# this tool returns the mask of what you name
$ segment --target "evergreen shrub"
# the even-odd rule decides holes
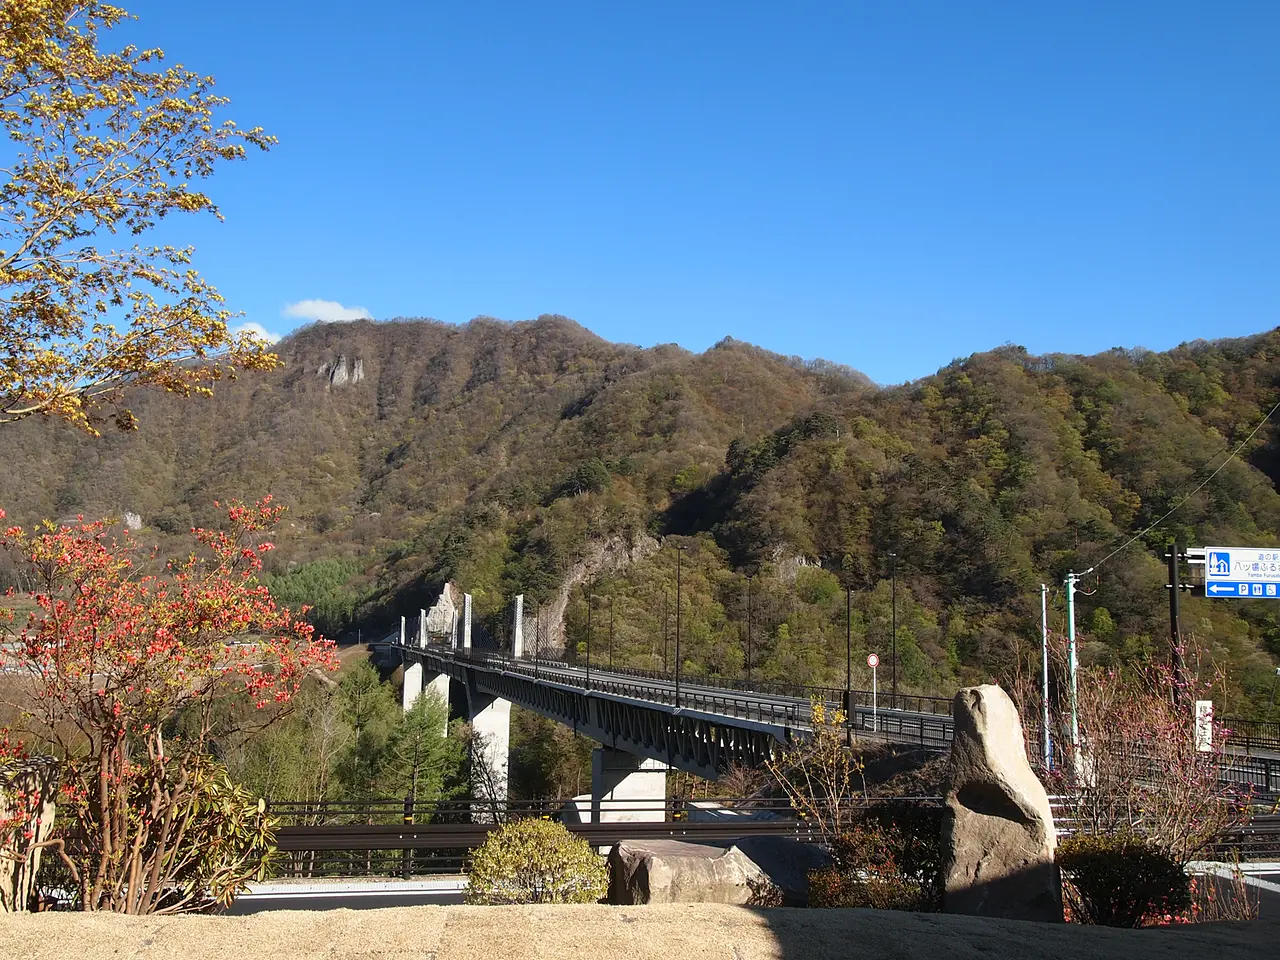
[[[493,831],[472,857],[466,902],[471,904],[594,903],[606,897],[608,886],[607,865],[585,840],[575,837],[560,823],[530,819],[508,823]]]

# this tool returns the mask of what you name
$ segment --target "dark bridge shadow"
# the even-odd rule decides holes
[[[774,942],[777,957],[787,960],[822,960],[835,957],[862,960],[942,960],[946,958],[1089,960],[1144,960],[1148,958],[1228,960],[1280,956],[1280,912],[1263,913],[1258,921],[1242,923],[1205,923],[1143,928],[1134,930],[949,913],[918,913],[861,909],[747,907],[753,925],[765,928]],[[967,892],[974,902],[992,904],[1007,892],[1029,884],[1044,886],[1043,872],[1034,870],[987,885],[979,884]],[[743,947],[740,951],[744,958],[752,955]]]
[[[749,908],[753,920],[762,925],[774,942],[775,956],[787,960],[855,960],[940,960],[954,958],[980,960],[1042,960],[1183,960],[1246,960],[1275,956],[1280,923],[1265,921],[1241,924],[1204,924],[1132,930],[951,915],[851,909]],[[746,947],[735,949],[735,955],[746,958],[754,955]]]

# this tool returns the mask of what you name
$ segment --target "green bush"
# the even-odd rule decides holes
[[[561,824],[542,820],[522,820],[507,824],[492,832],[472,858],[466,902],[473,904],[593,903],[605,898],[608,886],[607,866],[585,840],[575,837]]]
[[[809,874],[809,904],[816,907],[858,907],[920,911],[938,910],[941,904],[941,809],[904,804],[882,804],[857,813],[848,829],[831,843],[832,866]]]
[[[1190,880],[1182,863],[1140,836],[1120,834],[1109,835],[1077,834],[1059,842],[1056,858],[1062,872],[1064,902],[1072,922],[1120,927],[1136,927],[1176,915],[1186,910],[1191,904]]]

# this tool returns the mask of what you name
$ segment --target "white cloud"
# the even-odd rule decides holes
[[[349,321],[361,319],[373,319],[371,314],[365,307],[347,307],[338,302],[319,299],[307,299],[290,304],[282,310],[282,317],[315,321],[323,323]]]
[[[255,322],[246,322],[231,330],[233,334],[249,333],[254,335],[270,344],[276,344],[280,339],[280,335],[271,332],[267,330],[261,325]]]

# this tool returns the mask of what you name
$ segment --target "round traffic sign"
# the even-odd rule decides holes
[[[874,668],[878,667],[879,661],[878,654],[872,653],[867,656],[867,663],[869,667]]]

